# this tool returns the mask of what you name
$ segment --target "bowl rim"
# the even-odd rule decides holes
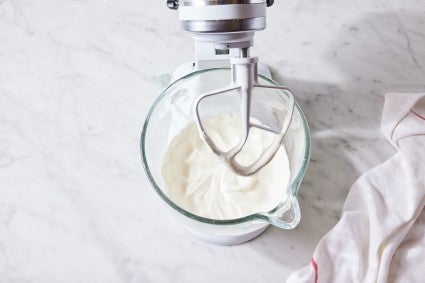
[[[230,68],[211,68],[205,70],[195,71],[182,77],[168,85],[156,99],[151,106],[146,117],[141,134],[140,145],[141,158],[145,172],[151,185],[161,198],[163,200],[172,208],[176,211],[185,216],[196,221],[208,224],[223,225],[230,225],[241,224],[255,220],[267,220],[265,214],[270,215],[279,210],[285,203],[283,200],[277,206],[268,212],[259,212],[242,217],[233,219],[215,219],[203,217],[192,213],[182,208],[175,203],[164,193],[156,182],[149,167],[146,152],[145,143],[147,131],[151,116],[159,103],[166,95],[168,90],[173,87],[181,81],[196,75],[212,71],[226,70],[230,70]],[[289,191],[293,196],[297,197],[298,189],[304,176],[305,176],[309,163],[311,150],[311,137],[309,127],[305,115],[295,99],[295,106],[299,113],[302,121],[305,137],[305,151],[302,163],[297,175],[288,187]],[[262,79],[274,85],[281,85],[274,80],[258,74],[258,76]]]

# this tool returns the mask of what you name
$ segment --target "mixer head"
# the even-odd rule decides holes
[[[196,44],[201,46],[202,51],[197,48],[197,61],[207,59],[207,53],[212,50],[206,50],[208,45],[214,47],[211,49],[216,53],[210,55],[227,54],[234,58],[235,53],[231,54],[234,49],[242,49],[252,47],[253,43],[254,32],[265,29],[266,25],[266,7],[272,5],[274,1],[259,0],[174,0],[168,0],[167,4],[169,8],[178,10],[180,23],[183,29],[193,34]]]
[[[228,87],[209,92],[202,95],[194,102],[195,119],[201,136],[215,154],[222,158],[225,162],[235,173],[245,176],[253,175],[270,162],[280,147],[291,120],[295,102],[291,91],[286,87],[262,85],[258,83],[257,64],[257,57],[249,57],[249,48],[253,46],[253,39],[255,31],[263,30],[266,26],[266,7],[271,6],[274,1],[258,0],[182,0],[178,1],[167,1],[168,8],[179,10],[179,16],[183,29],[192,33],[196,43],[196,59],[193,65],[196,71],[212,67],[214,62],[224,58],[230,60],[231,66],[231,81]],[[239,95],[241,126],[240,140],[236,146],[225,150],[221,149],[209,134],[203,123],[203,116],[200,112],[201,106],[208,98],[231,92],[235,92]],[[288,98],[284,106],[286,114],[282,118],[278,128],[259,122],[255,122],[251,115],[253,93],[254,89],[277,89],[285,92]],[[238,154],[243,150],[249,137],[249,132],[253,128],[271,133],[275,136],[272,141],[260,156],[248,164],[241,164],[237,159]]]

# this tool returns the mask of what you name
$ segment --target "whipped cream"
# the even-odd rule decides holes
[[[268,164],[255,175],[247,177],[237,175],[218,157],[210,149],[200,137],[196,124],[192,121],[180,133],[173,138],[164,157],[162,168],[162,173],[166,186],[168,195],[177,205],[190,212],[203,217],[215,219],[235,219],[259,212],[266,212],[276,207],[286,194],[286,189],[288,185],[290,175],[288,158],[285,149],[281,146],[272,161]],[[238,115],[224,114],[218,116],[206,118],[203,122],[207,132],[221,149],[229,149],[239,141],[241,124]],[[270,143],[272,137],[270,133],[252,128],[248,141],[236,160],[243,164],[248,164],[258,157]]]

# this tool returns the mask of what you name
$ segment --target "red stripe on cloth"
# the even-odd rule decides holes
[[[316,262],[312,257],[311,260],[311,264],[313,267],[315,271],[315,274],[314,283],[317,283],[318,281],[318,266]]]
[[[424,120],[425,120],[425,117],[419,114],[412,110],[409,111],[411,112],[417,116],[418,117]]]

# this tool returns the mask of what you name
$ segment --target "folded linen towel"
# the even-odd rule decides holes
[[[311,282],[425,282],[425,212],[423,212],[425,204],[425,94],[411,94],[391,93],[386,95],[381,124],[381,128],[385,136],[397,148],[398,153],[382,164],[368,171],[357,180],[351,189],[345,202],[340,219],[336,226],[323,237],[315,249],[310,265],[294,273],[287,279],[287,283]]]

